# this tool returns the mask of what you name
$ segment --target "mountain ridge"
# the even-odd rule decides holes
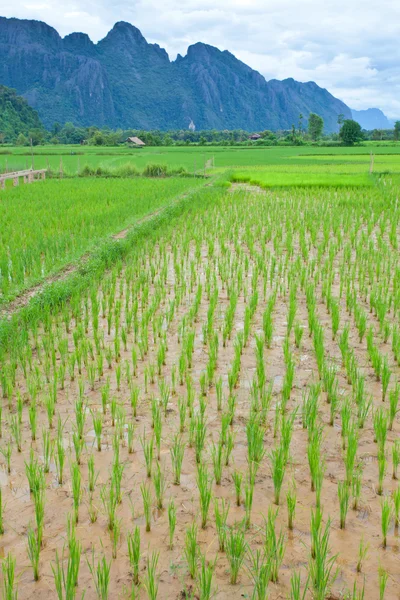
[[[380,109],[374,108],[369,108],[362,110],[356,110],[352,109],[352,115],[353,119],[359,123],[363,129],[369,130],[378,129],[391,129],[395,123],[392,120],[388,119],[386,115]]]
[[[77,125],[90,125],[152,129],[186,129],[192,120],[198,129],[244,129],[249,130],[276,129],[288,129],[298,124],[299,114],[303,113],[305,125],[310,112],[316,112],[324,118],[326,132],[338,131],[337,120],[339,113],[351,119],[351,109],[314,82],[300,83],[292,79],[267,81],[261,74],[238,59],[230,52],[199,42],[188,47],[186,55],[171,61],[166,51],[157,44],[148,43],[138,28],[124,21],[117,22],[104,38],[95,43],[84,32],[74,32],[62,38],[54,28],[43,22],[0,17],[0,84],[16,89],[38,113],[43,123],[49,127],[56,121],[63,123],[70,121]]]

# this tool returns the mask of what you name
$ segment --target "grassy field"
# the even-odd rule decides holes
[[[141,172],[149,163],[164,164],[173,169],[183,167],[192,174],[195,170],[200,173],[204,172],[204,165],[209,172],[211,164],[217,168],[282,165],[289,169],[296,165],[317,165],[323,163],[332,167],[349,165],[357,163],[361,171],[368,172],[370,163],[370,153],[375,154],[374,167],[377,172],[387,171],[400,172],[400,144],[382,145],[377,144],[349,148],[335,147],[269,147],[265,148],[205,147],[175,147],[132,149],[125,147],[112,148],[68,146],[40,147],[34,148],[34,168],[50,168],[58,173],[61,160],[63,170],[66,174],[75,175],[85,167],[117,169],[126,165],[133,165]],[[16,147],[5,150],[7,154],[0,152],[0,172],[31,168],[32,158],[29,149]]]
[[[2,193],[0,205],[0,304],[21,291],[46,277],[99,244],[105,237],[119,232],[141,218],[165,205],[184,192],[201,184],[200,179],[173,178],[149,179],[141,178],[112,180],[108,179],[82,179],[49,180],[8,189]]]
[[[1,191],[0,266],[4,296],[11,297],[87,253],[87,263],[61,280],[53,280],[0,322],[0,537],[3,558],[1,579],[5,598],[52,600],[169,599],[333,600],[397,600],[399,587],[400,463],[400,229],[398,205],[398,154],[376,145],[374,171],[370,174],[370,146],[350,149],[293,148],[211,149],[207,177],[123,178],[86,177],[48,180]],[[169,168],[201,160],[201,149],[161,149]],[[101,155],[84,148],[94,167],[109,159],[127,160],[117,152]],[[139,160],[156,163],[152,149],[143,150]]]

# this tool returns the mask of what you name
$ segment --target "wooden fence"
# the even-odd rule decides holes
[[[0,189],[5,189],[5,183],[7,179],[13,179],[13,186],[18,186],[21,177],[23,177],[23,183],[31,183],[37,180],[45,180],[46,176],[47,169],[37,170],[28,170],[6,173],[0,174]]]

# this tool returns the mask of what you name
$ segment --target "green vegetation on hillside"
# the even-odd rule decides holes
[[[43,126],[40,121],[37,112],[30,107],[24,98],[18,96],[15,90],[0,85],[0,143],[5,142],[15,142],[18,140],[23,144],[27,143],[29,138],[33,138],[33,143],[40,143],[45,139]]]

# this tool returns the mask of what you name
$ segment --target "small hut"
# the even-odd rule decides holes
[[[261,139],[261,135],[260,135],[256,133],[255,133],[250,136],[249,137],[250,140],[258,141],[257,140]]]
[[[145,144],[140,138],[136,137],[129,137],[126,139],[126,143],[132,146],[137,147],[144,147],[145,145]]]

